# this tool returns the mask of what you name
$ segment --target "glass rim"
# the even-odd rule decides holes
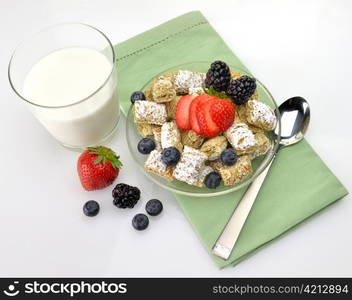
[[[114,48],[110,40],[102,31],[91,25],[85,23],[75,22],[64,22],[50,25],[33,34],[28,38],[19,43],[15,48],[11,56],[8,66],[8,78],[10,85],[12,89],[21,99],[30,104],[38,107],[45,108],[53,109],[70,107],[81,103],[89,99],[100,91],[107,83],[113,74],[114,72],[116,56]],[[12,63],[15,56],[18,51],[24,45],[32,40],[36,37],[45,32],[61,26],[65,26],[68,25],[79,25],[93,30],[102,35],[105,39],[112,52],[112,66],[108,76],[104,81],[96,90],[85,97],[72,103],[65,105],[56,106],[52,106],[42,105],[31,101],[22,95],[16,88],[11,77]]]

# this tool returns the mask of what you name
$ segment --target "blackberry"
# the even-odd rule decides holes
[[[226,93],[234,102],[235,104],[240,105],[246,103],[249,99],[254,93],[256,88],[256,83],[255,79],[248,76],[241,76],[240,78],[231,80],[227,90]]]
[[[136,187],[131,186],[127,184],[121,183],[116,185],[112,192],[113,199],[114,197],[113,204],[119,208],[133,208],[140,198],[140,190]]]
[[[211,64],[210,68],[206,74],[205,85],[207,87],[213,87],[214,90],[218,92],[225,91],[226,91],[231,79],[231,75],[230,70],[226,63],[221,61],[216,61]]]

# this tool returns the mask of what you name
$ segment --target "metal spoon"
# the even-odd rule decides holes
[[[281,139],[280,144],[270,163],[252,183],[237,206],[234,212],[214,246],[212,252],[227,261],[237,240],[248,216],[255,200],[273,161],[276,156],[278,150],[283,147],[295,144],[303,139],[305,133],[308,127],[310,119],[310,110],[308,102],[303,97],[294,97],[287,100],[278,107],[281,117]],[[277,130],[272,134],[277,135]]]

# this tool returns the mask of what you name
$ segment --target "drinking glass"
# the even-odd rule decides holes
[[[14,52],[11,58],[8,69],[8,77],[13,90],[24,102],[39,121],[56,140],[64,146],[73,149],[81,149],[89,146],[100,145],[108,141],[116,130],[119,119],[120,113],[116,90],[117,83],[116,76],[115,55],[114,49],[110,41],[103,32],[89,25],[78,23],[65,23],[48,27],[20,44]],[[55,79],[55,73],[60,67],[45,66],[48,75],[36,82],[37,88],[41,89],[41,98],[47,99],[44,102],[35,97],[28,97],[24,89],[27,76],[31,70],[35,68],[36,64],[50,55],[63,49],[70,50],[65,53],[71,54],[71,49],[77,49],[73,51],[79,57],[80,49],[90,49],[103,55],[111,66],[106,67],[106,74],[102,75],[99,82],[94,82],[95,78],[94,74],[96,70],[92,69],[84,83],[80,82],[80,91],[81,97],[72,99],[70,103],[58,103],[57,98],[55,103],[50,103],[55,95],[49,88]],[[75,95],[75,82],[81,78],[68,79],[72,80],[62,87],[62,91],[70,95]],[[90,61],[84,58],[82,67]]]

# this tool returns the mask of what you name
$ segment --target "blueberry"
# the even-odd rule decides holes
[[[237,156],[236,152],[232,149],[225,149],[221,154],[220,158],[223,164],[229,166],[233,165],[235,164],[237,160]]]
[[[163,161],[166,166],[169,166],[176,165],[179,160],[181,155],[179,150],[177,148],[173,147],[167,147],[169,148],[165,148],[162,152],[161,160]]]
[[[216,188],[220,185],[221,179],[220,175],[216,172],[210,172],[205,178],[204,183],[206,186],[207,187],[211,189],[215,189]]]
[[[146,99],[144,93],[140,91],[135,91],[137,92],[133,92],[130,98],[130,99],[133,105],[135,102],[136,101],[141,101]]]
[[[160,214],[163,209],[163,205],[162,205],[161,201],[160,201],[156,199],[151,199],[146,203],[146,207],[145,208],[147,213],[152,216],[156,216]]]
[[[144,214],[138,214],[136,215],[135,215],[132,221],[132,226],[137,230],[143,230],[147,228],[149,224],[149,220],[147,216]]]
[[[138,147],[137,145],[138,151],[142,154],[148,154],[156,148],[156,144],[154,140],[150,138],[144,138],[138,143]]]
[[[86,202],[83,207],[83,211],[85,215],[91,217],[96,216],[99,212],[100,208],[99,203],[93,200],[90,200]]]

